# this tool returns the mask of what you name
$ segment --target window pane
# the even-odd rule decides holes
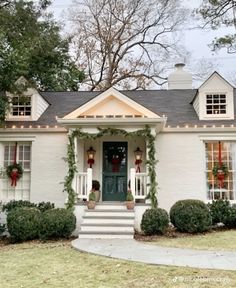
[[[210,94],[206,95],[206,114],[226,114],[226,105],[218,105],[221,104],[226,104],[226,95],[222,94],[217,94],[209,95]],[[211,104],[213,105],[208,105]]]
[[[31,114],[31,97],[29,96],[24,96],[18,97],[20,96],[16,96],[12,98],[12,109],[11,107],[12,115],[15,116],[30,116]]]

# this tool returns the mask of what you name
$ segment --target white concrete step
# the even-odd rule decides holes
[[[133,239],[133,233],[127,232],[108,232],[110,233],[104,232],[95,231],[91,232],[82,232],[82,230],[79,234],[79,238],[88,239]]]
[[[97,210],[104,209],[123,210],[127,210],[126,206],[123,201],[122,203],[118,202],[119,203],[115,202],[98,202],[96,203],[96,207],[95,209]]]
[[[80,232],[82,231],[86,232],[85,231],[93,232],[91,231],[104,232],[118,232],[129,232],[134,233],[134,225],[124,224],[117,224],[109,223],[111,224],[97,223],[93,223],[89,224],[87,223],[85,224],[81,224],[81,228]]]
[[[108,216],[112,217],[114,216],[118,217],[127,216],[134,216],[134,211],[132,210],[113,209],[112,209],[86,209],[85,211],[85,215],[88,216],[95,216],[96,214],[96,218],[98,216]]]
[[[98,203],[94,209],[85,209],[85,213],[83,217],[83,221],[80,227],[79,238],[86,238],[109,239],[133,239],[134,235],[134,221],[135,215],[134,210],[127,210],[127,209],[124,203],[109,203],[105,202],[100,204]]]
[[[98,217],[94,216],[84,216],[83,219],[83,224],[102,224],[100,223],[109,224],[115,224],[113,225],[119,224],[123,224],[134,225],[134,217],[130,216],[124,217],[108,217],[102,216]]]

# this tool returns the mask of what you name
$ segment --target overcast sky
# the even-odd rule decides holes
[[[225,78],[230,81],[236,73],[236,54],[227,54],[226,50],[223,50],[217,53],[213,53],[208,46],[215,37],[217,36],[226,34],[230,32],[230,29],[227,30],[226,28],[215,31],[208,30],[194,29],[188,30],[195,25],[193,23],[189,23],[181,33],[181,40],[186,48],[190,51],[192,55],[191,59],[192,65],[197,64],[198,61],[203,58],[208,61],[212,61],[215,65],[215,69]],[[61,20],[64,24],[68,21],[65,16],[67,10],[72,4],[73,0],[54,0],[52,5],[50,9],[54,14],[57,20]],[[188,6],[191,8],[198,7],[198,3],[201,3],[201,0],[183,0],[186,6]]]

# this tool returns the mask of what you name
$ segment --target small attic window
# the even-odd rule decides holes
[[[210,116],[211,115],[225,115],[227,114],[226,107],[227,109],[226,95],[224,94],[207,94],[206,97],[206,114]]]
[[[14,117],[30,117],[32,112],[32,109],[31,96],[14,96],[12,97],[11,110],[11,115]]]

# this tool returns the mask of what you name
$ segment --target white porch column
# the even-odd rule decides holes
[[[78,159],[78,141],[77,137],[74,137],[74,149],[75,161],[77,167]]]
[[[135,168],[131,168],[130,171],[130,187],[132,194],[135,200],[135,175],[136,171],[135,173]]]
[[[146,172],[148,176],[147,177],[147,195],[148,195],[150,188],[150,179],[148,171],[148,167],[146,164]],[[146,141],[146,159],[149,160],[149,150],[147,140]],[[156,139],[156,132],[155,128],[152,127],[151,130],[151,135],[155,137]],[[150,199],[146,199],[145,202],[149,204],[151,203],[151,200]],[[156,156],[155,154],[155,158],[156,160]]]
[[[92,168],[87,168],[87,199],[88,201],[89,194],[92,189]]]

